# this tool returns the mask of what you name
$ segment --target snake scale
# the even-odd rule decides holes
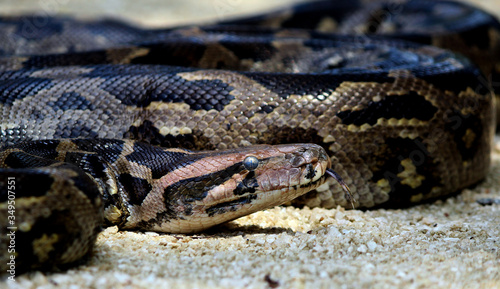
[[[1,242],[0,267],[4,274],[13,258],[17,271],[46,270],[71,264],[90,252],[101,225],[116,225],[120,228],[186,233],[199,231],[246,214],[284,203],[331,208],[352,205],[341,179],[348,185],[359,209],[385,205],[399,207],[445,196],[482,181],[488,171],[495,123],[494,99],[491,87],[499,77],[500,25],[491,15],[467,5],[448,1],[421,1],[394,2],[330,1],[316,2],[261,16],[240,19],[214,25],[147,30],[111,20],[83,21],[70,18],[34,16],[0,18],[0,198]],[[460,55],[429,44],[455,49]],[[14,235],[15,249],[8,247]],[[327,170],[335,177],[326,179]]]

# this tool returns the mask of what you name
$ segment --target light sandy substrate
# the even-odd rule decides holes
[[[37,273],[16,277],[16,282],[0,282],[0,288],[119,288],[380,288],[500,288],[500,205],[481,206],[474,201],[479,198],[500,198],[500,139],[496,139],[492,168],[486,180],[473,190],[466,190],[459,195],[448,200],[401,210],[346,211],[340,208],[331,210],[317,209],[276,208],[245,217],[201,235],[188,236],[151,233],[119,232],[114,228],[107,229],[100,235],[92,260],[86,265],[64,273],[47,274]],[[101,5],[99,11],[105,14],[124,14],[150,25],[181,23],[194,13],[211,19],[248,11],[246,2],[239,0],[216,0],[212,1],[169,1],[173,12],[162,19],[157,16],[167,9],[154,9],[153,1],[138,2],[147,4],[131,6],[126,2],[112,1]],[[55,1],[18,1],[0,4],[0,11],[20,11],[33,10],[41,4],[59,3],[50,11],[65,12],[78,12],[95,11],[78,2]],[[500,15],[500,5],[494,1],[478,1],[480,5]],[[255,1],[271,7],[286,2]],[[214,4],[221,4],[220,10],[214,10]],[[257,6],[254,11],[265,9]]]

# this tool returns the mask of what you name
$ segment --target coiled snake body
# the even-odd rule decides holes
[[[337,182],[324,179],[324,173],[330,165],[348,184],[358,207],[372,207],[383,204],[401,206],[450,194],[480,181],[487,174],[495,121],[492,95],[479,70],[462,56],[435,47],[379,37],[338,35],[309,30],[247,26],[258,22],[276,26],[295,25],[294,19],[316,19],[319,31],[333,25],[343,33],[346,27],[373,23],[360,18],[392,10],[385,4],[364,8],[354,1],[334,3],[324,2],[302,7],[294,12],[240,20],[223,25],[159,30],[142,30],[111,21],[85,23],[63,18],[4,18],[0,30],[5,57],[0,59],[0,139],[3,145],[0,155],[2,246],[8,246],[9,214],[15,208],[17,244],[24,249],[15,252],[19,267],[25,270],[75,261],[91,249],[104,214],[107,223],[121,227],[170,232],[194,232],[254,211],[291,201],[298,205],[331,207],[348,206],[352,203]],[[497,65],[479,59],[483,52],[498,49],[498,23],[490,16],[466,5],[442,1],[411,1],[399,4],[399,16],[407,20],[408,26],[393,25],[402,32],[393,35],[414,40],[449,44],[451,38],[467,45],[485,74],[490,73]],[[438,34],[424,37],[421,31],[404,31],[413,24],[410,16],[421,15],[422,9],[431,18],[438,13],[442,19],[434,27]],[[468,43],[471,32],[478,38],[486,35],[488,42],[477,47]],[[317,145],[277,145],[291,143],[313,143]],[[9,203],[10,194],[15,194],[15,207]],[[198,153],[185,149],[218,150]],[[2,255],[1,264],[5,265],[10,255]],[[376,28],[387,28],[385,18]],[[372,32],[373,27],[368,24],[365,32]]]

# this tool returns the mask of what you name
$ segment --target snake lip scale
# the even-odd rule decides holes
[[[482,82],[487,74],[493,81],[500,80],[500,23],[490,15],[466,4],[449,1],[402,1],[395,6],[382,2],[340,1],[315,2],[260,16],[234,20],[214,25],[160,29],[143,29],[112,20],[82,21],[67,17],[0,17],[0,250],[0,268],[4,273],[8,259],[15,258],[18,271],[48,270],[74,263],[91,252],[101,226],[178,233],[193,233],[262,209],[286,203],[303,206],[371,208],[384,205],[400,207],[446,196],[480,182],[488,172],[495,124],[494,91]],[[9,253],[7,228],[16,225],[16,252]],[[15,180],[15,217],[10,202],[12,181]],[[25,23],[46,23],[43,27],[28,31]]]

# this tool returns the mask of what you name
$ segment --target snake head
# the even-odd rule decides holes
[[[330,159],[322,147],[312,144],[288,144],[284,145],[261,145],[220,151],[192,153],[186,156],[185,164],[174,171],[158,182],[159,187],[157,191],[162,192],[162,206],[154,216],[148,212],[149,220],[141,223],[141,229],[145,229],[168,232],[185,233],[200,231],[224,222],[261,210],[283,204],[318,187],[325,182],[327,169],[332,165]],[[147,204],[143,205],[143,209],[149,208]]]

